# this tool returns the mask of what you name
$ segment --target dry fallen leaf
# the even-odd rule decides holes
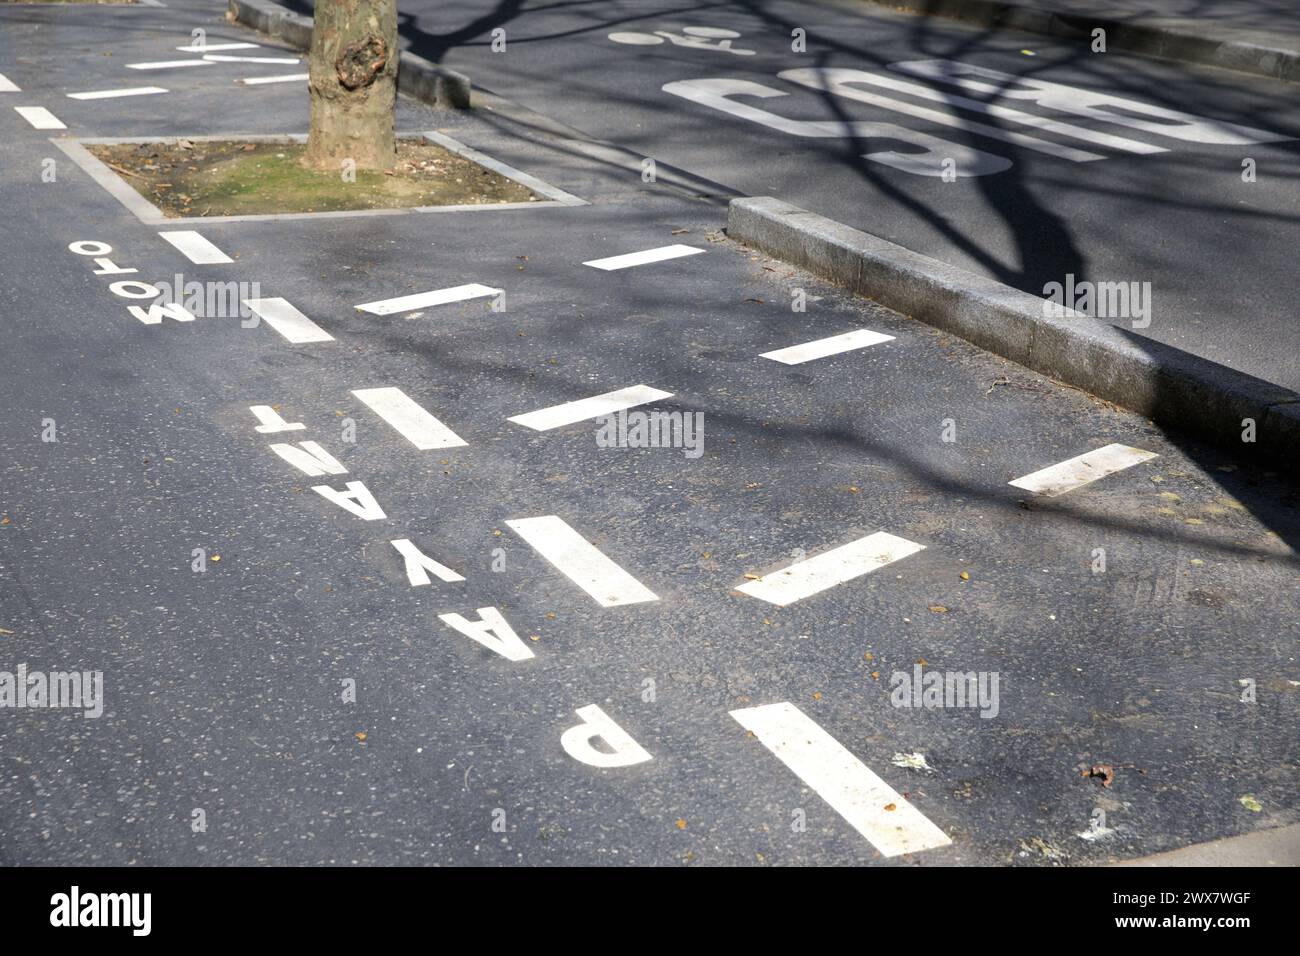
[[[677,819],[676,824],[677,828],[683,830],[687,828],[687,822],[683,819]]]
[[[368,736],[366,732],[358,732],[353,736],[360,742],[364,742]]]
[[[896,804],[892,803],[884,805],[884,810],[889,812],[893,812],[897,809]]]
[[[966,581],[970,581],[970,574],[966,571],[962,571],[959,576],[961,580]]]
[[[936,604],[929,606],[929,611],[937,613],[946,613],[949,609],[945,606]]]
[[[1109,788],[1114,780],[1115,772],[1113,766],[1105,764],[1096,764],[1082,771],[1081,776],[1088,778],[1096,777],[1101,779],[1103,787]]]

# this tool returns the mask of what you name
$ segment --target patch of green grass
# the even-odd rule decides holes
[[[390,172],[359,170],[347,177],[341,167],[338,172],[310,170],[299,163],[306,146],[295,144],[196,143],[187,147],[167,144],[128,144],[90,147],[95,154],[128,179],[133,186],[170,216],[246,215],[531,201],[533,193],[526,187],[426,141],[400,141],[396,163]]]

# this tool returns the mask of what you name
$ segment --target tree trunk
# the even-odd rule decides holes
[[[398,60],[396,0],[316,0],[309,63],[309,87],[311,98],[310,130],[303,163],[310,168],[339,171],[346,160],[353,160],[357,169],[383,170],[395,166],[395,107]]]

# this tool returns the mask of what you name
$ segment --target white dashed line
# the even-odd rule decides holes
[[[504,522],[557,569],[604,607],[610,607],[659,600],[657,596],[601,552],[558,516],[551,515],[511,520]]]
[[[651,402],[671,398],[673,393],[660,390],[643,384],[510,417],[509,421],[537,431],[544,431],[617,412]]]
[[[761,357],[785,364],[793,365],[893,340],[894,337],[866,329],[858,329],[850,332],[773,351],[762,353]]]
[[[788,701],[782,703],[730,711],[732,717],[754,736],[877,849],[886,858],[950,845],[948,836],[819,725]]]
[[[1008,484],[1044,497],[1055,497],[1117,472],[1157,457],[1157,453],[1119,444],[1111,444],[1013,480]]]
[[[306,82],[309,78],[309,73],[301,73],[282,76],[263,77],[251,78],[243,78],[236,81],[236,82],[247,85],[256,85],[280,83],[295,82]]]
[[[20,88],[7,78],[4,74],[0,74],[0,92],[20,92]]]
[[[613,271],[692,255],[705,252],[705,249],[679,244],[675,244],[638,252],[583,262],[584,265],[606,271]]]
[[[216,65],[211,61],[199,59],[197,60],[183,60],[157,61],[126,64],[126,68],[138,70],[155,70]]]
[[[270,326],[292,344],[300,344],[333,341],[333,337],[283,298],[243,299],[245,305],[255,312]]]
[[[79,100],[92,100],[136,96],[168,93],[168,89],[150,86],[146,87],[125,88],[108,90],[89,91],[67,94],[68,98]]]
[[[476,283],[471,283],[460,286],[414,294],[391,299],[373,301],[355,306],[357,310],[381,316],[413,311],[430,306],[444,304],[500,294],[501,290]]]
[[[204,54],[203,61],[222,63],[256,63],[269,64],[296,65],[301,62],[300,58],[251,57],[245,56],[217,55],[210,55]]]
[[[198,47],[191,45],[175,47],[175,49],[181,52],[202,54],[217,51],[224,51],[240,49],[248,49],[259,48],[258,44],[247,42],[230,42],[226,43],[206,44]]]
[[[165,231],[157,234],[196,264],[224,264],[233,262],[233,260],[212,243],[196,231]]]
[[[16,112],[31,124],[37,130],[55,129],[67,129],[65,125],[47,109],[43,107],[15,107]]]
[[[877,532],[847,544],[797,562],[739,586],[737,591],[783,607],[881,568],[923,550],[925,546],[885,532]]]
[[[360,400],[418,449],[423,450],[463,446],[468,444],[396,386],[353,390],[352,394]]]

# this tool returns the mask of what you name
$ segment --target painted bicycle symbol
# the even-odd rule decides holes
[[[704,49],[730,53],[745,56],[754,55],[754,50],[732,48],[732,40],[739,38],[742,34],[728,29],[711,27],[685,27],[680,34],[664,30],[657,30],[652,33],[624,32],[615,32],[608,35],[609,40],[622,44],[646,46],[663,44],[666,39],[675,45],[696,49]]]

